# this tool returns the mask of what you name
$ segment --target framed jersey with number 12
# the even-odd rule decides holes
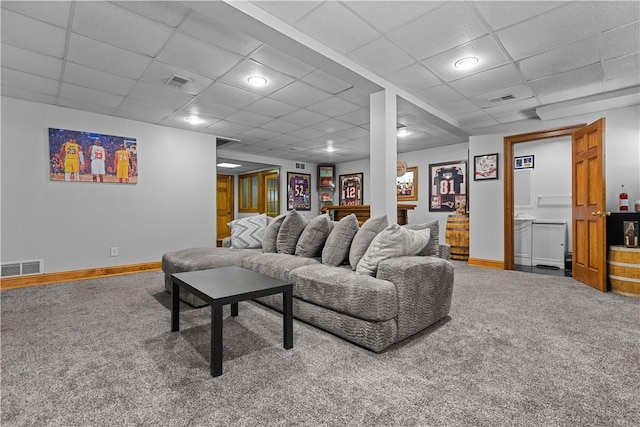
[[[437,212],[467,212],[467,161],[453,161],[429,165],[430,175],[429,198],[429,210]]]

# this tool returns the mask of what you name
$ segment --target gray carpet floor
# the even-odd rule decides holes
[[[225,306],[223,377],[211,378],[209,371],[210,309],[182,307],[180,332],[170,333],[170,296],[164,291],[162,273],[153,272],[5,291],[1,293],[1,421],[3,426],[102,426],[125,425],[150,426],[284,425],[555,426],[640,426],[640,298],[598,292],[569,278],[470,267],[457,261],[451,315],[427,330],[377,355],[300,321],[294,321],[294,349],[283,350],[281,314],[254,302],[240,303],[240,315],[233,319]]]

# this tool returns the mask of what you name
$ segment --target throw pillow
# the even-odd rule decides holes
[[[341,219],[333,228],[327,239],[322,252],[322,263],[328,265],[337,266],[343,263],[348,256],[350,247],[353,239],[359,228],[357,218],[355,214],[351,214]]]
[[[309,221],[309,219],[305,217],[295,210],[292,210],[285,216],[277,236],[277,253],[291,254],[291,255],[295,254],[296,245],[299,238]]]
[[[283,214],[271,220],[265,231],[262,244],[263,252],[268,253],[277,253],[277,236],[281,226],[286,214]]]
[[[268,223],[266,213],[258,215],[239,219],[232,221],[227,224],[231,229],[231,248],[240,249],[248,249],[261,248],[264,235]]]
[[[428,223],[418,224],[408,224],[403,227],[413,230],[419,230],[430,229],[430,238],[428,243],[423,250],[416,255],[425,256],[433,256],[438,257],[440,256],[439,233],[439,220],[434,220]]]
[[[430,240],[430,231],[426,229],[420,230],[413,230],[393,224],[381,232],[374,238],[366,252],[358,264],[356,270],[356,274],[361,274],[375,277],[380,262],[386,259],[403,256],[411,256],[416,255],[421,252]]]
[[[315,257],[320,255],[326,240],[331,230],[331,224],[328,215],[320,215],[311,220],[301,234],[297,242],[295,250],[295,255],[303,257]]]
[[[387,215],[367,219],[355,236],[352,242],[349,254],[349,262],[353,270],[355,270],[359,261],[365,253],[375,236],[386,228],[388,225]]]

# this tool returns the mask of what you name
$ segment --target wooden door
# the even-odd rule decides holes
[[[605,119],[603,118],[574,132],[572,139],[572,176],[573,182],[572,191],[573,277],[577,280],[601,291],[607,291],[606,246],[606,216],[610,214],[606,209],[605,173],[604,160],[604,137]]]
[[[230,175],[223,175],[217,174],[217,181],[217,239],[220,240],[226,237],[230,236],[230,229],[226,224],[234,219],[234,196],[233,187],[234,177]]]
[[[279,171],[268,172],[263,175],[264,199],[264,204],[265,208],[264,211],[268,216],[275,217],[280,214],[279,187]]]

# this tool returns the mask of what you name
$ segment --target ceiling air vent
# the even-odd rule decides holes
[[[187,83],[191,82],[192,80],[185,77],[184,77],[174,74],[165,82],[165,84],[179,88],[181,88]]]
[[[305,164],[303,163],[295,163],[295,167],[298,169],[305,169]]]
[[[505,95],[489,99],[487,99],[487,102],[492,103],[496,103],[515,99],[515,96],[512,94],[509,94]]]

